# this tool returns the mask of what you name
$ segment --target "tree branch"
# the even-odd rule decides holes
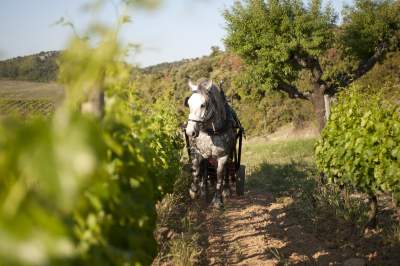
[[[382,42],[377,48],[377,49],[373,55],[368,59],[361,64],[360,64],[358,68],[355,72],[351,80],[347,82],[351,82],[345,85],[349,85],[352,82],[356,80],[365,74],[374,67],[374,66],[383,56],[388,46],[386,42]]]
[[[360,63],[360,64],[356,70],[351,73],[346,74],[342,74],[342,75],[338,77],[338,82],[329,87],[327,91],[328,94],[333,95],[342,87],[346,87],[348,86],[355,81],[360,78],[373,68],[378,61],[383,57],[388,47],[387,43],[386,42],[382,42],[377,48],[374,54],[369,58]]]
[[[288,94],[289,98],[297,98],[307,100],[310,98],[298,90],[295,86],[289,84],[281,81],[278,86],[277,89],[285,92]]]
[[[310,56],[302,56],[304,57],[299,56],[296,54],[294,54],[293,57],[294,62],[298,64],[300,66],[304,68],[313,69],[317,63],[318,63],[316,59]]]
[[[328,87],[326,81],[322,79],[323,73],[323,71],[318,58],[317,58],[310,56],[300,56],[296,54],[293,55],[293,60],[300,66],[304,68],[306,68],[310,70],[312,75],[312,80],[314,88],[314,93],[316,89],[318,90],[322,89],[324,91],[321,93],[325,93],[326,88]]]

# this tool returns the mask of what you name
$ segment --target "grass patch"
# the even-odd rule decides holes
[[[319,216],[327,215],[332,216],[341,221],[343,221],[353,227],[357,227],[361,229],[365,227],[367,220],[368,205],[364,201],[365,197],[359,193],[350,190],[345,188],[341,189],[336,185],[332,184],[328,184],[323,186],[318,186],[314,194],[314,198],[318,203],[318,207]]]
[[[317,139],[303,139],[299,140],[280,141],[272,142],[267,142],[263,141],[257,142],[244,143],[243,162],[249,170],[253,171],[258,169],[257,168],[264,163],[277,164],[282,164],[294,162],[301,162],[314,165],[313,161],[314,149],[314,145]]]
[[[243,162],[248,169],[246,183],[246,188],[255,191],[269,191],[280,194],[290,194],[304,190],[312,190],[315,184],[314,177],[317,173],[313,158],[315,139],[307,139],[303,140],[296,140],[273,142],[259,142],[261,143],[254,142],[244,146]]]
[[[183,266],[188,266],[197,265],[199,262],[199,257],[202,252],[201,248],[198,244],[199,240],[199,234],[191,229],[186,229],[185,232],[176,237],[171,241],[170,254],[172,265]]]

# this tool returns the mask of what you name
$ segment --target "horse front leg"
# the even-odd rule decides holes
[[[197,154],[193,154],[192,157],[192,175],[193,179],[189,190],[190,197],[193,199],[195,199],[198,197],[199,193],[199,186],[201,169],[200,165],[201,161],[201,156],[200,156]]]
[[[201,172],[200,173],[200,196],[206,200],[207,202],[208,186],[208,162],[206,159],[202,159],[200,165]]]
[[[223,191],[222,196],[223,194],[223,199],[229,198],[232,194],[230,184],[231,174],[230,170],[231,171],[230,167],[233,163],[233,159],[235,155],[235,144],[232,144],[231,149],[230,147],[231,151],[229,154],[228,158],[225,163],[224,170],[224,176],[225,178],[223,186]],[[229,165],[229,169],[228,167]]]
[[[232,193],[231,194],[230,185],[230,175],[228,167],[227,167],[230,162],[231,164],[231,160],[229,157],[226,163],[225,162],[224,173],[223,191],[222,194],[224,201],[225,199],[230,197]]]
[[[223,183],[225,175],[225,166],[228,159],[228,155],[226,155],[226,156],[218,158],[217,164],[217,177],[216,192],[213,199],[212,203],[214,206],[219,208],[223,206],[223,200],[222,195]]]

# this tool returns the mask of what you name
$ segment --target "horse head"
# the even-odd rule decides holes
[[[221,93],[220,89],[210,80],[202,79],[197,85],[192,83],[190,79],[188,84],[192,94],[185,102],[185,105],[190,109],[186,130],[186,134],[191,137],[197,137],[201,129],[205,130],[218,129],[225,123],[226,118],[225,99]]]
[[[185,100],[185,104],[189,109],[189,114],[188,121],[186,129],[186,134],[191,137],[198,137],[200,129],[204,123],[205,123],[211,118],[212,112],[212,107],[209,102],[209,92],[213,85],[212,81],[205,81],[201,82],[197,85],[193,84],[190,79],[188,84],[190,89],[191,89],[192,95]]]

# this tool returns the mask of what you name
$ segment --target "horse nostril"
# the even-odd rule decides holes
[[[192,133],[192,137],[195,137],[196,136],[196,132],[194,130]]]

